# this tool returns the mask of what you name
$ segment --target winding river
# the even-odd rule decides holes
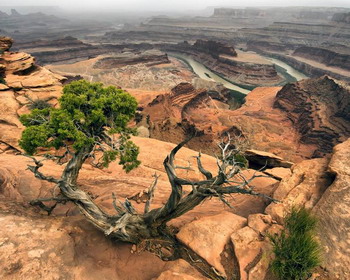
[[[192,71],[201,78],[205,80],[212,81],[223,84],[223,86],[229,89],[240,92],[241,93],[246,95],[251,91],[238,86],[216,74],[207,68],[202,64],[195,60],[191,57],[187,55],[176,53],[168,53],[168,55],[176,58],[184,62],[191,67]]]
[[[184,62],[189,65],[193,72],[201,78],[205,80],[212,81],[223,84],[223,86],[236,92],[246,95],[250,92],[250,90],[243,88],[224,78],[213,72],[199,62],[195,60],[190,56],[178,53],[168,53],[169,56],[176,58]],[[264,58],[270,61],[274,64],[280,67],[289,75],[293,78],[298,81],[307,77],[287,64],[277,59],[264,56],[260,55]],[[278,69],[276,70],[280,73]]]
[[[300,72],[295,69],[286,63],[280,60],[273,58],[260,55],[264,58],[270,61],[274,64],[279,66],[283,68],[287,73],[298,81],[303,79],[307,78],[307,76]]]

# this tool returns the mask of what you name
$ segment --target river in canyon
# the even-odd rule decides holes
[[[297,81],[307,78],[307,76],[300,72],[295,69],[286,63],[280,60],[273,58],[260,55],[264,58],[270,61],[274,64],[282,68],[292,77]],[[277,72],[279,72],[278,69]]]
[[[210,81],[212,81],[223,84],[223,86],[234,91],[236,91],[246,95],[250,92],[250,90],[242,88],[243,87],[238,86],[231,82],[216,74],[210,70],[202,64],[191,57],[187,55],[176,53],[168,53],[168,55],[176,58],[184,62],[188,65],[189,65],[193,72],[197,75],[202,79]]]
[[[237,85],[232,82],[213,72],[202,64],[194,59],[188,55],[177,53],[168,53],[169,56],[176,58],[184,62],[189,65],[193,72],[201,78],[205,80],[212,81],[223,84],[223,86],[229,89],[242,95],[246,95],[252,90],[249,90]],[[285,72],[294,80],[298,81],[308,77],[296,70],[287,64],[277,59],[269,57],[263,56],[262,57],[270,61],[277,66],[275,70],[285,77]]]

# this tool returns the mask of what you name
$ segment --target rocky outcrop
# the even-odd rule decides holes
[[[29,71],[34,70],[35,58],[32,56],[26,53],[20,53],[22,52],[17,53],[11,52],[5,52],[1,57],[6,68],[6,75],[11,74],[18,74],[20,75],[26,71]]]
[[[291,169],[291,175],[284,177],[274,193],[273,197],[281,203],[271,204],[266,208],[265,212],[270,215],[276,221],[281,224],[283,223],[283,219],[288,212],[293,206],[300,207],[304,206],[309,209],[313,208],[320,199],[327,188],[332,182],[334,178],[331,173],[327,173],[327,169],[329,160],[325,158],[320,159],[315,159],[303,161],[295,165]]]
[[[222,106],[227,109],[227,105],[229,96],[224,92],[208,91],[204,89],[196,89],[189,83],[181,83],[173,88],[169,94],[159,95],[143,109],[142,114],[147,121],[150,131],[151,137],[175,143],[179,141],[185,137],[187,129],[189,125],[194,125],[198,131],[202,131],[204,134],[201,139],[197,138],[193,139],[188,145],[197,149],[204,149],[204,151],[210,151],[208,145],[213,146],[213,137],[222,128],[219,126],[213,126],[203,115],[208,108],[211,111],[218,107]]]
[[[125,280],[130,279],[141,280],[157,278],[166,269],[171,265],[162,261],[156,256],[142,251],[134,255],[131,251],[131,244],[115,244],[83,220],[77,217],[49,217],[36,213],[26,206],[6,202],[0,200],[0,219],[5,224],[0,233],[0,277],[5,280],[20,279],[36,280],[41,279],[65,279],[69,280],[78,279],[94,280],[100,277]],[[187,271],[192,272],[188,267]]]
[[[228,243],[231,234],[243,227],[247,224],[247,220],[244,218],[228,212],[224,212],[214,216],[204,217],[198,220],[196,220],[182,227],[180,231],[177,235],[178,239],[208,261],[209,264],[222,274],[225,275],[225,270],[221,262],[221,255],[224,250],[225,245]]]
[[[7,37],[0,37],[0,53],[5,52],[3,51],[8,51],[11,47],[13,43],[13,40],[11,38]]]
[[[346,140],[350,135],[350,91],[327,76],[316,79],[308,79],[293,84],[289,84],[284,87],[277,93],[274,107],[283,110],[301,135],[300,141],[304,143],[316,145],[317,149],[313,152],[313,157],[321,157],[327,153],[331,153],[334,145]]]
[[[249,215],[247,219],[228,212],[219,213],[221,214],[201,218],[185,225],[177,235],[177,238],[205,259],[208,263],[212,265],[218,275],[225,276],[229,279],[239,279],[246,280],[251,279],[258,280],[265,279],[272,256],[272,250],[270,242],[266,237],[266,233],[275,234],[283,228],[275,223],[269,215],[257,214]]]
[[[336,279],[345,280],[349,278],[350,274],[350,259],[349,254],[350,246],[349,242],[350,222],[349,214],[350,210],[350,194],[349,190],[350,170],[350,138],[344,142],[335,146],[331,158],[321,158],[303,161],[295,165],[291,169],[291,175],[283,178],[273,195],[274,198],[280,201],[279,203],[271,204],[264,211],[280,224],[283,224],[283,217],[289,212],[292,207],[299,207],[303,206],[309,209],[317,216],[318,220],[317,234],[322,246],[322,266],[325,267],[331,276],[329,279]]]
[[[234,57],[238,55],[237,54],[233,46],[230,46],[226,44],[219,42],[211,40],[198,40],[193,44],[193,49],[197,50],[197,51],[206,53],[214,57],[218,58],[221,54],[232,56]]]
[[[18,115],[29,112],[28,106],[38,99],[46,100],[52,105],[57,105],[57,99],[61,94],[63,77],[54,74],[48,70],[35,65],[35,58],[28,54],[19,52],[6,51],[0,55],[0,59],[3,66],[4,84],[0,84],[0,108],[0,129],[2,132],[0,135],[0,143],[3,143],[15,149],[19,149],[18,143],[23,127],[19,120]],[[0,42],[6,42],[11,42],[7,38],[3,39],[0,36]],[[11,45],[7,43],[7,47]]]
[[[249,149],[245,151],[245,156],[247,160],[248,160],[250,165],[255,166],[270,168],[281,167],[285,168],[289,168],[294,164],[291,162],[289,162],[282,159],[282,158],[275,155],[271,153]]]
[[[350,55],[346,54],[342,54],[331,51],[327,49],[311,47],[300,47],[295,50],[293,54],[294,55],[308,59],[314,60],[318,62],[322,63],[328,66],[332,66],[344,69],[350,70]]]
[[[334,148],[334,152],[328,166],[328,172],[335,176],[334,181],[327,189],[313,210],[319,221],[319,238],[323,247],[323,252],[324,256],[323,260],[325,266],[331,274],[342,280],[349,279],[350,275],[350,259],[349,255],[350,247],[349,241],[350,223],[350,172],[350,139],[338,145]]]

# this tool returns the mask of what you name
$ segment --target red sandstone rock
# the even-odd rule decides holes
[[[328,153],[331,153],[333,146],[346,140],[350,135],[350,92],[349,90],[327,76],[314,79],[306,79],[296,83],[286,85],[276,96],[274,107],[279,108],[285,112],[296,128],[299,132],[301,137],[300,142],[314,145],[317,147],[313,153],[312,157],[321,157]]]
[[[0,36],[0,53],[6,51],[8,51],[11,47],[13,43],[13,40],[11,38],[7,37]]]
[[[246,225],[246,219],[237,215],[227,212],[222,213],[214,216],[204,217],[198,220],[196,220],[184,226],[177,235],[177,238],[182,242],[188,246],[206,260],[210,264],[216,268],[220,273],[225,274],[225,270],[221,263],[221,258],[220,256],[232,233]]]
[[[319,227],[318,236],[323,246],[324,258],[324,265],[331,274],[342,280],[349,279],[350,275],[350,257],[349,253],[350,249],[349,237],[350,229],[350,178],[350,138],[343,143],[336,146],[328,167],[330,172],[335,175],[334,181],[327,189],[313,210],[314,214],[319,218]]]
[[[308,208],[311,208],[316,205],[326,189],[332,181],[332,176],[326,173],[329,159],[323,158],[321,159],[305,160],[295,165],[291,168],[292,173],[290,177],[286,177],[281,181],[274,194],[273,197],[281,202],[275,204],[271,204],[266,208],[265,212],[271,215],[273,219],[274,219],[280,223],[282,223],[284,217],[293,206],[304,206]]]

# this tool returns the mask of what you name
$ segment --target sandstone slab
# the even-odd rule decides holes
[[[350,278],[350,183],[350,139],[343,143],[335,146],[333,155],[329,164],[329,170],[336,175],[334,182],[330,185],[314,208],[313,211],[319,220],[319,229],[318,236],[323,247],[324,258],[323,259],[325,266],[331,274],[343,280]]]
[[[311,209],[318,201],[333,179],[331,175],[326,173],[329,159],[325,158],[318,159],[306,160],[293,166],[291,170],[293,174],[289,177],[286,177],[282,180],[274,193],[273,197],[281,202],[271,204],[266,208],[265,212],[271,215],[273,219],[280,223],[283,223],[283,218],[290,209],[294,206],[304,206]]]
[[[221,273],[225,273],[224,267],[221,263],[221,258],[220,256],[223,251],[225,246],[229,240],[231,234],[246,225],[246,219],[237,215],[228,212],[224,212],[217,215],[205,217],[195,220],[181,228],[180,232],[177,234],[177,238],[206,260]]]

